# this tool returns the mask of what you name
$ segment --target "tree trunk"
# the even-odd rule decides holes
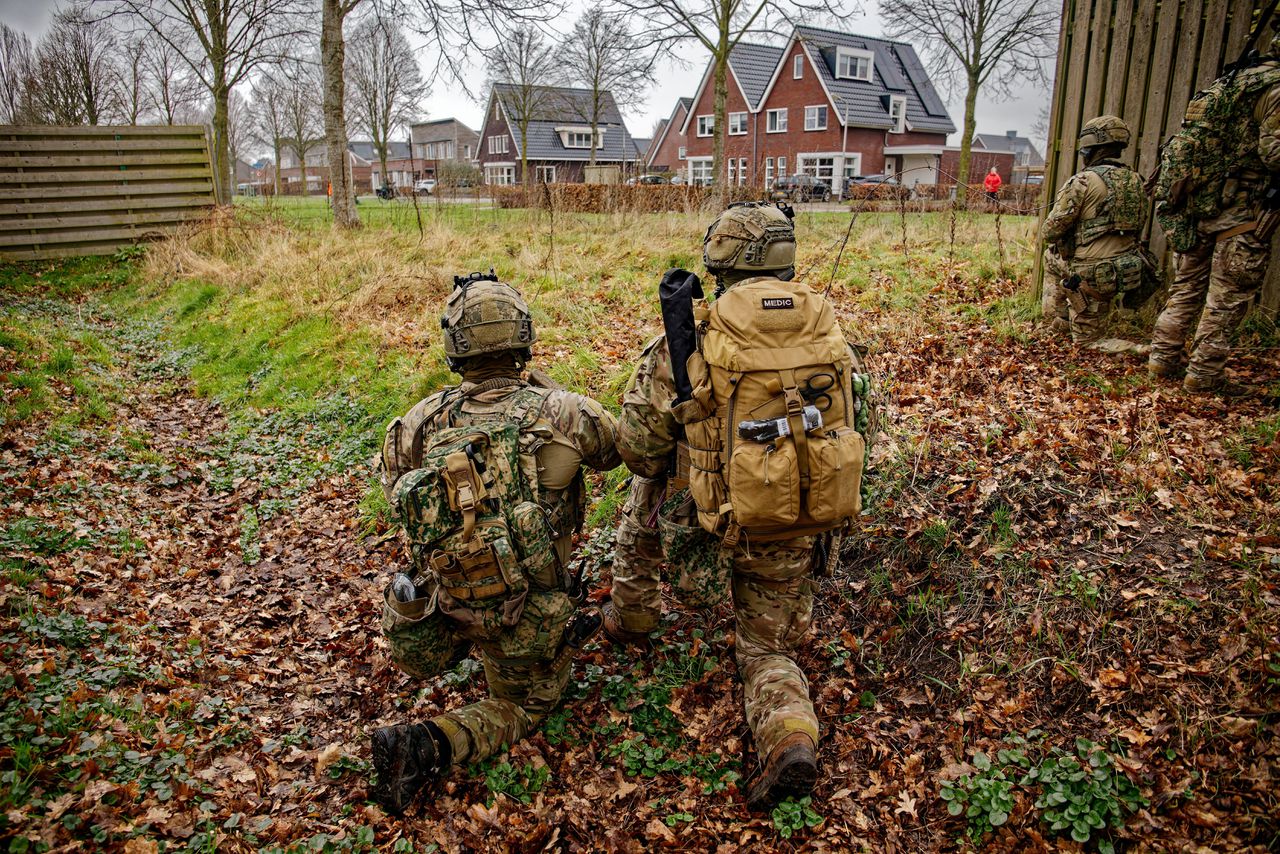
[[[727,128],[727,66],[728,48],[724,46],[722,55],[716,58],[714,81],[714,113],[712,178],[713,186],[713,198],[717,206],[722,209],[727,206],[728,196],[724,157]],[[721,45],[726,45],[728,40],[722,39]],[[695,133],[697,132],[695,115]]]
[[[381,182],[383,186],[390,187],[391,183],[388,173],[387,158],[387,147],[385,143],[379,150],[380,168]]]
[[[305,196],[309,194],[309,186],[307,178],[307,172],[305,148],[300,147],[299,152],[299,162],[301,173],[302,186],[301,187],[300,195]]]
[[[345,49],[343,31],[345,13],[342,0],[322,0],[321,56],[323,83],[323,111],[326,150],[329,167],[332,207],[335,225],[341,228],[354,228],[360,225],[359,215],[355,207],[353,190],[346,167],[347,132],[345,121],[344,60]]]
[[[231,204],[231,198],[229,128],[229,111],[228,104],[230,88],[224,85],[216,85],[213,91],[213,111],[214,157],[216,168],[215,181],[218,189],[217,196],[223,204]]]
[[[589,163],[588,165],[593,167],[596,165],[597,143],[598,135],[597,131],[599,118],[598,118],[600,109],[599,104],[600,97],[598,88],[593,94],[593,102],[591,122],[591,134]]]
[[[275,138],[273,146],[274,166],[274,180],[275,194],[277,197],[283,194],[281,162],[282,147],[279,138]]]
[[[529,198],[528,191],[531,186],[531,182],[528,168],[527,145],[527,132],[530,121],[526,119],[520,123],[520,141],[521,183],[526,191],[526,205]]]
[[[965,100],[965,112],[957,179],[956,195],[957,203],[962,204],[966,201],[971,159],[971,148],[976,126],[976,117],[975,113],[979,84],[976,74],[970,73],[968,77],[968,84]]]

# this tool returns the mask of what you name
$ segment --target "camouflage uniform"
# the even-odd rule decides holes
[[[1072,176],[1063,186],[1043,224],[1041,235],[1047,245],[1044,253],[1046,277],[1041,307],[1056,331],[1069,332],[1074,342],[1110,352],[1146,352],[1144,347],[1119,339],[1104,339],[1114,299],[1124,286],[1134,287],[1138,282],[1124,279],[1140,279],[1145,263],[1139,243],[1140,231],[1147,218],[1147,203],[1141,176],[1123,164],[1113,160],[1103,160]],[[1079,296],[1071,295],[1063,284],[1074,275],[1079,277]]]
[[[558,704],[569,675],[571,658],[561,654],[564,629],[575,609],[558,577],[533,580],[517,624],[495,631],[491,625],[466,624],[450,617],[437,606],[438,588],[413,603],[398,603],[388,591],[384,600],[382,630],[390,644],[393,660],[405,672],[422,679],[437,675],[463,659],[474,644],[480,650],[491,698],[437,716],[430,721],[450,740],[453,765],[479,761],[520,740]],[[605,471],[621,463],[615,447],[615,419],[594,400],[574,393],[531,386],[508,371],[482,379],[469,371],[465,383],[427,398],[387,428],[380,480],[390,501],[397,479],[420,464],[421,441],[415,442],[418,431],[512,419],[512,411],[534,399],[536,419],[521,435],[521,453],[536,457],[539,501],[559,537],[552,543],[560,566],[568,565],[573,533],[582,527],[584,491],[582,465]],[[432,572],[423,560],[414,571],[432,577]]]
[[[759,544],[741,541],[734,549],[720,548],[712,565],[680,569],[681,577],[672,583],[682,600],[709,605],[721,600],[727,589],[731,590],[736,622],[736,657],[743,684],[747,719],[756,740],[759,754],[766,757],[788,733],[802,732],[818,743],[818,727],[805,676],[794,660],[794,649],[810,627],[814,586],[811,574],[813,536]],[[661,613],[658,531],[648,522],[661,495],[670,459],[675,452],[677,424],[670,410],[675,391],[665,339],[661,336],[649,345],[624,395],[617,447],[628,467],[637,474],[618,533],[612,600],[626,631],[648,631],[656,626]]]
[[[1248,114],[1248,125],[1239,129],[1254,146],[1231,164],[1221,196],[1221,213],[1192,222],[1191,248],[1174,254],[1174,277],[1166,304],[1154,326],[1149,367],[1153,374],[1168,375],[1177,371],[1183,362],[1186,341],[1193,324],[1197,323],[1186,368],[1186,388],[1195,391],[1214,390],[1222,385],[1224,368],[1231,349],[1231,337],[1262,283],[1270,257],[1270,241],[1259,236],[1252,228],[1259,218],[1264,190],[1280,173],[1280,61],[1272,59],[1239,72],[1233,81],[1254,94],[1256,101]]]

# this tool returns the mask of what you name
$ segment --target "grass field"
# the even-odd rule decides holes
[[[72,846],[134,850],[717,850],[1069,850],[1118,848],[1264,850],[1277,844],[1275,707],[1280,693],[1280,416],[1261,405],[1190,398],[1131,363],[1079,350],[1039,333],[1030,285],[1033,222],[987,215],[800,213],[798,271],[831,299],[850,339],[866,347],[881,409],[868,512],[834,576],[821,579],[814,630],[799,650],[823,727],[822,778],[812,802],[753,817],[737,792],[755,759],[739,705],[729,609],[671,614],[660,650],[638,661],[593,643],[576,666],[567,704],[537,735],[486,764],[462,770],[405,821],[393,821],[367,802],[368,729],[483,696],[474,662],[426,684],[395,672],[378,637],[378,590],[403,559],[369,472],[385,421],[446,382],[437,319],[455,274],[492,267],[528,297],[540,332],[534,360],[562,382],[615,408],[639,350],[659,330],[656,285],[666,267],[697,269],[706,216],[551,214],[462,205],[360,207],[373,226],[347,234],[325,227],[323,199],[244,207],[135,257],[4,268],[0,360],[5,379],[0,450],[0,662],[0,834],[14,851]],[[595,594],[606,590],[621,471],[592,479],[593,523],[583,542]],[[1256,323],[1245,330],[1232,368],[1275,383],[1274,328]]]

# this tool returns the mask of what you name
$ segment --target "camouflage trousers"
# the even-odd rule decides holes
[[[673,587],[680,602],[702,606],[716,604],[731,590],[736,622],[736,660],[743,683],[746,715],[762,761],[782,739],[792,732],[805,732],[818,744],[818,726],[805,675],[793,659],[795,648],[810,629],[815,583],[811,576],[813,537],[804,537],[781,542],[749,543],[744,539],[733,549],[719,549],[711,567],[673,567]],[[656,627],[661,615],[661,575],[662,551],[657,531],[646,524],[662,494],[661,481],[635,478],[617,535],[612,600],[626,630],[649,631]]]
[[[1120,338],[1106,337],[1115,301],[1115,291],[1086,293],[1082,289],[1078,297],[1071,294],[1062,284],[1071,273],[1070,266],[1050,249],[1045,249],[1045,273],[1041,302],[1042,314],[1054,332],[1063,335],[1069,334],[1074,343],[1109,353],[1147,353],[1144,346]]]
[[[454,766],[483,760],[522,739],[559,703],[571,671],[571,656],[558,661],[564,629],[576,607],[566,594],[559,591],[529,592],[520,620],[512,627],[487,638],[465,638],[459,625],[430,606],[425,617],[407,617],[387,593],[384,601],[382,630],[390,645],[393,662],[404,672],[422,679],[431,678],[457,665],[475,646],[480,653],[491,697],[432,718],[452,743]]]
[[[1231,349],[1231,337],[1246,313],[1250,302],[1261,287],[1269,259],[1270,247],[1251,233],[1243,233],[1215,242],[1211,238],[1203,240],[1187,252],[1174,254],[1174,276],[1167,301],[1156,322],[1152,337],[1151,361],[1170,368],[1181,366],[1186,341],[1192,325],[1196,324],[1187,371],[1188,378],[1211,382],[1221,376]]]

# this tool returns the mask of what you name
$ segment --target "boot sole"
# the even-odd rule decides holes
[[[390,781],[399,781],[403,777],[404,765],[403,751],[397,750],[399,740],[397,732],[386,730],[379,730],[374,733],[372,740],[372,758],[374,767],[377,771],[377,782],[371,792],[372,798],[386,809],[397,816],[402,814],[406,805],[396,788]]]
[[[763,776],[753,785],[748,798],[748,809],[755,811],[769,809],[788,797],[803,797],[812,793],[817,779],[817,767],[812,752],[802,747],[797,747],[789,751],[778,764],[773,775]]]

